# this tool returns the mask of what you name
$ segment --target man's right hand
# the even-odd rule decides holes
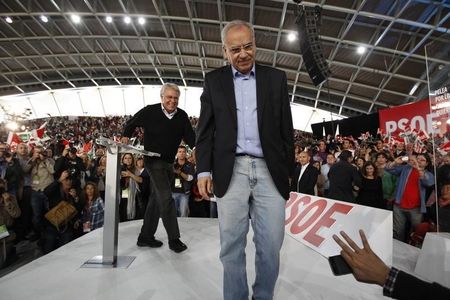
[[[204,177],[198,178],[197,183],[198,188],[199,192],[202,197],[202,199],[208,200],[210,199],[209,195],[212,194],[212,190],[213,186],[212,180],[210,176],[206,176]]]
[[[128,144],[129,140],[129,137],[122,137],[121,139],[121,143],[126,144]]]

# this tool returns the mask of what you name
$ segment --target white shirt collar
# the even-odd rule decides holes
[[[177,112],[177,109],[176,109],[171,113],[167,112],[167,111],[164,107],[162,103],[161,102],[161,107],[163,112],[167,118],[172,119]]]

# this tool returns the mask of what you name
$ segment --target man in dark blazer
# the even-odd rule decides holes
[[[356,168],[350,162],[352,159],[352,153],[348,150],[343,150],[339,156],[339,162],[332,165],[329,171],[328,176],[330,184],[329,192],[327,197],[331,199],[339,200],[348,202],[355,203],[355,199],[353,195],[353,186],[361,187],[361,177]]]
[[[212,180],[218,207],[221,247],[220,257],[224,268],[223,290],[225,299],[247,299],[249,294],[246,275],[245,247],[249,228],[248,216],[250,213],[256,249],[256,278],[253,287],[253,298],[258,299],[271,299],[279,270],[279,252],[284,238],[285,201],[289,196],[289,178],[292,173],[294,164],[293,135],[292,120],[285,73],[276,69],[255,64],[255,45],[254,32],[251,24],[241,21],[232,21],[225,26],[222,32],[222,42],[225,56],[231,64],[206,74],[203,93],[201,97],[201,111],[197,128],[197,142],[196,146],[198,183],[199,192],[205,199],[213,192]]]
[[[304,151],[297,154],[299,163],[295,169],[293,178],[291,182],[291,191],[312,195],[315,195],[314,190],[318,177],[319,173],[320,173],[318,169],[313,166],[310,162],[310,156],[308,152]]]

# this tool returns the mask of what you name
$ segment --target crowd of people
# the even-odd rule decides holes
[[[2,222],[15,234],[9,238],[17,243],[24,239],[39,240],[42,250],[46,253],[102,225],[105,188],[106,162],[105,149],[94,142],[96,137],[104,136],[114,139],[122,136],[124,124],[130,117],[109,117],[105,118],[85,117],[75,118],[59,117],[27,122],[27,127],[36,128],[46,122],[45,133],[47,138],[43,145],[20,144],[12,151],[4,141],[0,147],[0,187],[4,193],[1,209]],[[352,138],[340,138],[332,140],[316,140],[308,133],[296,131],[294,140],[297,167],[291,182],[291,190],[394,211],[394,237],[402,241],[416,243],[417,236],[414,229],[425,220],[433,231],[433,223],[442,231],[450,231],[450,154],[444,155],[434,166],[430,153],[414,153],[412,148],[398,142],[393,148],[379,140],[374,140],[369,143],[358,143]],[[217,217],[217,207],[215,202],[202,199],[196,184],[195,155],[191,148],[181,145],[174,160],[172,195],[176,205],[177,215],[181,217]],[[150,179],[142,157],[127,153],[122,156],[120,215],[120,221],[142,219],[151,193]],[[45,218],[45,213],[64,199],[74,204],[78,213],[63,229],[56,230]],[[138,141],[142,140],[142,130],[138,129],[133,133]],[[197,123],[197,118],[191,116],[190,121],[194,127]],[[438,183],[436,196],[434,189],[435,175]],[[418,195],[413,199],[403,195]],[[84,147],[92,141],[92,147]],[[439,214],[439,222],[436,217],[436,210]]]

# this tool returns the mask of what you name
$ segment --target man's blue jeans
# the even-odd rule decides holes
[[[31,196],[32,218],[32,223],[35,229],[39,234],[43,235],[45,230],[44,215],[47,212],[48,208],[47,198],[45,194],[41,191],[34,191],[33,189]]]
[[[275,285],[279,271],[279,253],[284,239],[285,201],[278,191],[267,168],[264,159],[252,158],[248,156],[236,157],[232,178],[229,187],[224,197],[217,199],[221,246],[220,258],[224,268],[223,287],[224,300],[241,300],[248,299],[248,292],[245,249],[249,227],[249,213],[251,217],[251,222],[254,233],[253,241],[256,248],[255,264],[256,276],[253,286],[253,298],[258,299],[272,299]]]
[[[175,204],[177,211],[177,216],[180,217],[188,217],[189,213],[189,194],[181,193],[172,193],[172,196],[175,202]]]

